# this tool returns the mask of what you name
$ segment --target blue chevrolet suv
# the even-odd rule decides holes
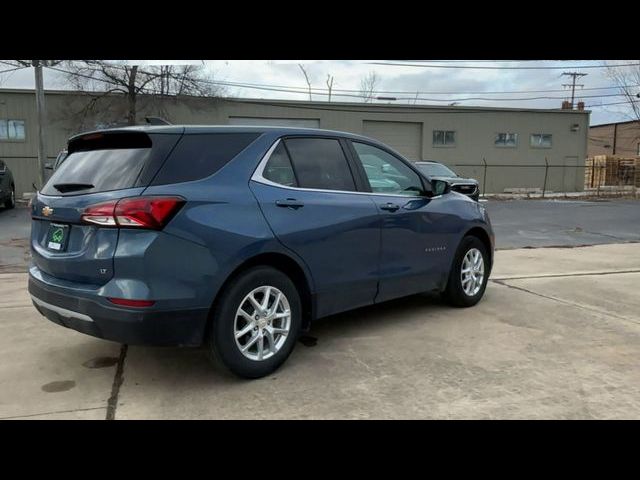
[[[299,335],[317,318],[425,291],[439,291],[453,306],[474,306],[484,293],[493,260],[494,236],[484,206],[450,189],[445,181],[429,181],[408,161],[384,144],[358,135],[317,129],[220,126],[148,126],[104,130],[78,135],[68,141],[68,156],[33,200],[29,289],[35,308],[53,322],[93,336],[129,344],[203,346],[213,361],[242,377],[257,378],[273,372],[289,357]]]

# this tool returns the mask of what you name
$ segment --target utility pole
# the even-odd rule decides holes
[[[570,72],[563,72],[562,76],[572,76],[572,84],[563,84],[562,87],[571,87],[571,109],[575,108],[574,107],[575,89],[576,86],[584,87],[584,84],[576,84],[576,78],[581,77],[588,75],[586,73]]]
[[[44,168],[46,161],[46,150],[44,130],[44,125],[46,120],[45,109],[45,100],[43,82],[43,76],[42,67],[47,65],[44,60],[32,60],[32,64],[35,70],[35,84],[36,104],[38,120],[38,185],[40,189],[44,184]]]

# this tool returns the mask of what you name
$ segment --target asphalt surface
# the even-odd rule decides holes
[[[0,273],[15,272],[25,272],[30,259],[29,244],[30,228],[30,222],[29,209],[22,205],[10,210],[0,207]]]
[[[519,200],[489,201],[485,203],[489,212],[496,237],[496,247],[502,249],[532,247],[567,246],[577,246],[640,241],[640,200],[614,200],[592,201],[570,200]]]

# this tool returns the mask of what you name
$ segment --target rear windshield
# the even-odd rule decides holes
[[[78,151],[71,153],[53,174],[42,190],[43,195],[74,195],[92,193],[129,188],[134,186],[151,153],[152,148],[120,148],[116,149],[109,149]]]

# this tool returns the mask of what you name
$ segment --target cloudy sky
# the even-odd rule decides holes
[[[563,84],[571,83],[571,78],[561,74],[566,71],[575,71],[588,74],[576,82],[585,86],[576,90],[577,101],[582,99],[591,111],[591,124],[629,120],[628,108],[608,77],[602,60],[546,61],[455,61],[341,60],[337,61],[301,60],[292,61],[238,60],[196,60],[189,63],[204,63],[215,81],[225,84],[227,93],[237,97],[308,100],[307,84],[298,64],[303,64],[313,89],[312,100],[327,101],[327,75],[334,76],[332,101],[361,102],[360,85],[362,79],[373,71],[379,79],[375,88],[378,96],[391,97],[396,100],[379,100],[384,103],[447,105],[456,101],[458,105],[541,108],[559,108],[563,100],[570,98],[570,91]],[[33,69],[29,68],[3,73],[12,67],[6,63],[0,63],[0,88],[33,88]],[[45,69],[45,89],[63,89],[70,88],[61,73]],[[151,61],[130,60],[131,64],[180,64],[186,61],[159,60]]]

